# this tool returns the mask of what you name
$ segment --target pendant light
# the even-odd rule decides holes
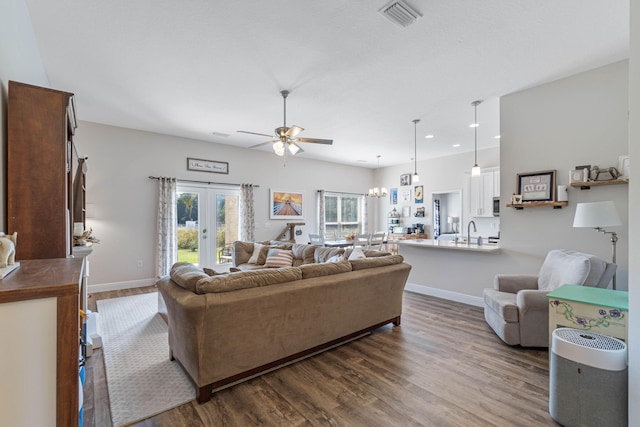
[[[377,198],[384,197],[388,194],[388,190],[384,187],[380,188],[376,187],[375,187],[368,189],[368,196],[375,197]],[[380,159],[381,155],[377,155],[378,163],[377,169],[379,169],[380,165]]]
[[[477,121],[477,107],[482,101],[478,100],[471,103],[474,108],[474,123],[471,125],[474,129],[474,165],[471,170],[471,176],[478,176],[481,174],[481,170],[478,164],[477,159],[477,129],[479,125]]]
[[[420,178],[417,171],[417,123],[421,120],[417,119],[413,119],[414,127],[414,173],[412,178],[412,182],[414,183],[418,183],[420,179]]]

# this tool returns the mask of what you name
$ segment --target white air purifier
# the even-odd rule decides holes
[[[549,412],[555,421],[566,427],[581,426],[626,426],[628,422],[628,396],[627,345],[621,340],[600,334],[568,328],[559,328],[553,331],[550,367]]]

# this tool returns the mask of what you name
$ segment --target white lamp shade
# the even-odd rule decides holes
[[[577,203],[574,219],[573,227],[587,227],[592,228],[601,227],[620,226],[622,223],[615,207],[613,201],[604,201],[600,202]]]
[[[481,174],[481,168],[476,164],[472,167],[471,172],[472,176],[480,176]]]
[[[412,182],[415,183],[419,182],[420,178],[417,172],[415,173],[414,174],[412,178]]]

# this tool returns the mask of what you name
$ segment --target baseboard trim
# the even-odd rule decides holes
[[[125,289],[148,286],[156,284],[157,279],[150,278],[148,279],[144,279],[129,281],[100,284],[90,285],[87,288],[88,293],[104,292],[109,291]]]
[[[484,306],[482,298],[469,295],[436,288],[410,283],[406,283],[405,290],[417,293],[454,301],[466,304],[480,307]]]

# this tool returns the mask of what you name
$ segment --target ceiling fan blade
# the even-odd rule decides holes
[[[289,141],[287,144],[287,147],[289,151],[292,155],[295,155],[304,151],[301,147],[294,142],[293,141]]]
[[[296,125],[292,125],[285,134],[288,138],[296,138],[294,137],[303,131],[304,131],[304,128],[302,128]]]
[[[300,137],[302,138],[296,138],[296,140],[300,142],[313,143],[317,143],[321,144],[332,145],[333,144],[333,140],[324,139],[310,138],[304,138]]]
[[[271,138],[274,138],[274,135],[271,135],[260,133],[239,130],[238,133],[243,133],[255,135],[264,136]]]
[[[255,148],[263,146],[269,144],[274,144],[272,143],[279,141],[277,140],[272,140],[251,146],[248,148]]]

